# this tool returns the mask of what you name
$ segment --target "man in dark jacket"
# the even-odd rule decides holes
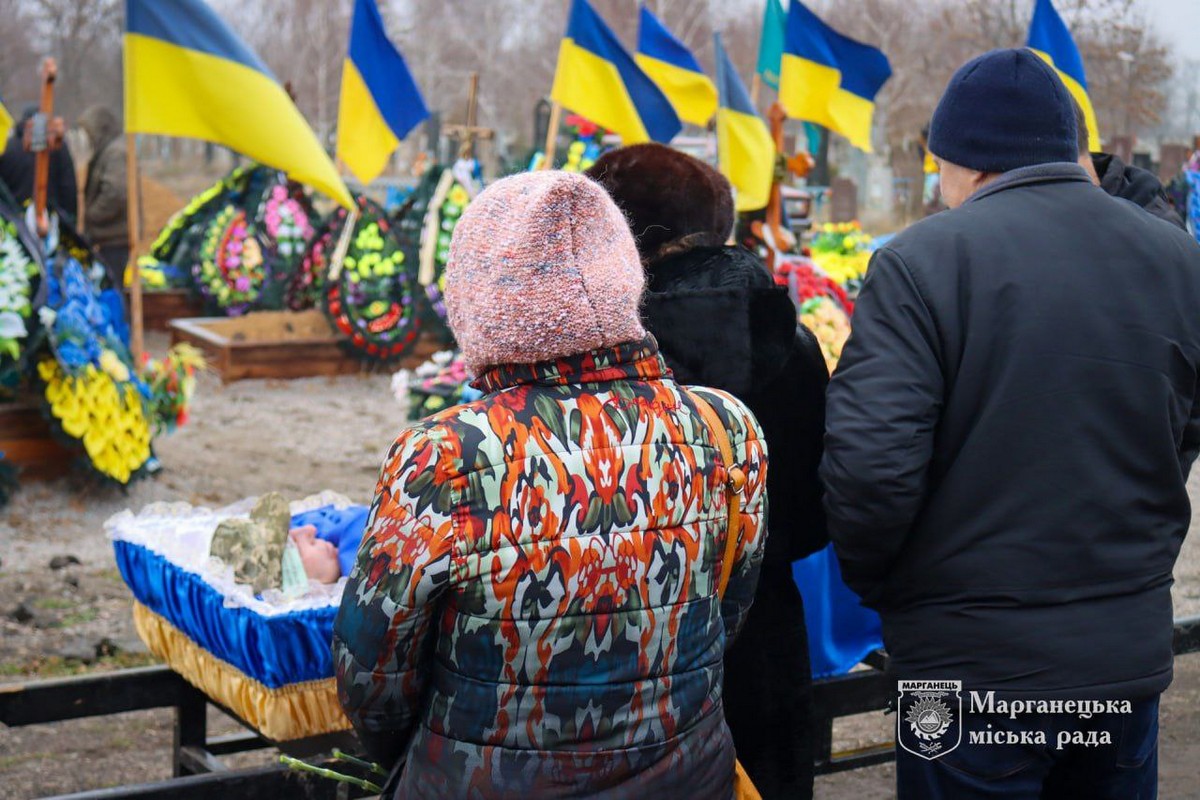
[[[1109,195],[1130,201],[1152,214],[1186,230],[1182,217],[1177,213],[1162,184],[1151,172],[1131,165],[1127,165],[1115,155],[1101,152],[1090,153],[1085,117],[1082,108],[1075,102],[1078,151],[1078,162],[1088,173],[1094,184],[1101,187]]]
[[[677,381],[723,389],[745,402],[761,424],[773,459],[767,476],[769,534],[755,600],[744,627],[725,657],[724,708],[739,759],[764,799],[802,800],[812,796],[814,755],[811,734],[811,676],[803,601],[793,577],[792,562],[825,547],[827,540],[818,473],[824,427],[824,396],[829,374],[814,334],[797,324],[796,307],[759,258],[745,248],[724,246],[733,229],[734,211],[731,185],[718,171],[698,160],[660,144],[641,144],[604,154],[587,173],[606,188],[630,221],[647,276],[641,316]]]
[[[20,119],[13,128],[0,160],[0,178],[7,187],[18,205],[22,206],[33,198],[36,155],[25,150],[23,140],[24,130],[37,112],[36,106],[27,106]],[[66,215],[71,223],[75,223],[78,202],[75,166],[69,149],[65,145],[52,151],[50,155],[48,190],[48,201],[51,207]]]
[[[125,146],[118,120],[114,113],[106,107],[97,105],[89,108],[79,118],[78,125],[87,134],[93,153],[88,165],[84,198],[84,220],[87,236],[97,248],[115,286],[122,286],[124,273],[129,254],[126,158]]]
[[[1186,478],[1200,447],[1200,248],[1177,228],[1097,189],[1076,162],[1076,126],[1067,91],[1051,68],[1026,50],[1000,50],[979,57],[956,72],[933,117],[930,146],[938,160],[949,210],[912,226],[875,255],[856,309],[854,329],[828,393],[826,450],[822,466],[830,531],[848,584],[881,614],[892,669],[899,680],[950,682],[900,685],[897,774],[900,798],[1063,797],[1114,798],[1154,797],[1158,698],[1172,679],[1172,569],[1190,520]],[[1115,700],[1098,715],[1078,704]],[[1008,707],[1012,699],[1031,700],[1032,706]]]

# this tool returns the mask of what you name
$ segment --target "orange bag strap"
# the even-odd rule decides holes
[[[713,406],[697,393],[683,389],[695,404],[723,460],[727,474],[725,488],[728,511],[728,521],[718,588],[718,598],[723,598],[732,571],[741,530],[741,492],[746,482],[745,471],[735,463],[733,450],[727,430]],[[735,761],[735,771],[733,783],[735,800],[763,800],[739,759]]]
[[[720,454],[727,472],[725,488],[728,510],[728,520],[725,543],[718,586],[718,597],[723,598],[733,567],[741,531],[741,491],[745,484],[746,478],[744,470],[736,464],[730,439],[727,431],[719,416],[711,404],[697,393],[684,389],[695,404]]]

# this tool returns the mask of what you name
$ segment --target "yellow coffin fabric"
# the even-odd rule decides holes
[[[139,603],[134,602],[134,621],[138,634],[152,653],[213,700],[227,708],[269,740],[284,741],[346,730],[352,727],[338,703],[334,678],[288,685],[275,689],[270,689],[203,649],[165,619]]]

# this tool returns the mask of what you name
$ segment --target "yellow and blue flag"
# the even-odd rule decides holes
[[[266,165],[282,170],[298,181],[314,186],[345,206],[353,207],[351,196],[318,139],[290,98],[262,61],[221,20],[202,0],[126,0],[126,31],[124,39],[125,117],[128,132],[196,138],[224,145]]]
[[[774,141],[766,124],[753,107],[746,88],[738,76],[718,34],[714,38],[719,104],[716,123],[719,168],[736,189],[735,205],[737,212],[763,209],[769,202],[774,176],[776,151]]]
[[[1027,42],[1027,46],[1054,68],[1073,97],[1082,107],[1087,124],[1090,151],[1100,151],[1101,145],[1095,111],[1089,95],[1082,58],[1068,28],[1055,9],[1051,0],[1037,0]]]
[[[338,122],[337,155],[356,178],[364,184],[369,183],[381,173],[389,157],[413,128],[429,116],[429,112],[402,55],[387,37],[386,30],[375,0],[356,0],[347,55],[343,67]]]
[[[891,75],[890,63],[882,51],[844,36],[828,26],[799,0],[791,0],[785,37],[779,92],[780,100],[788,116],[817,123],[843,135],[863,151],[871,152],[871,129],[876,95]]]
[[[638,43],[635,61],[668,98],[680,119],[701,127],[705,127],[717,109],[717,89],[705,74],[694,56],[651,12],[646,6],[642,4],[640,11]]]
[[[6,145],[9,135],[15,123],[13,118],[7,109],[2,100],[0,100],[0,149]]]
[[[661,90],[642,70],[620,43],[616,36],[585,0],[573,0],[567,29],[560,48],[551,98],[562,106],[619,135],[625,145],[651,140],[667,143],[678,133],[682,126],[674,108]]]

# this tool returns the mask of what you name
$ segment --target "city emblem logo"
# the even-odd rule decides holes
[[[957,748],[962,739],[962,712],[961,681],[902,680],[898,682],[897,742],[904,750],[928,760],[933,760]]]

